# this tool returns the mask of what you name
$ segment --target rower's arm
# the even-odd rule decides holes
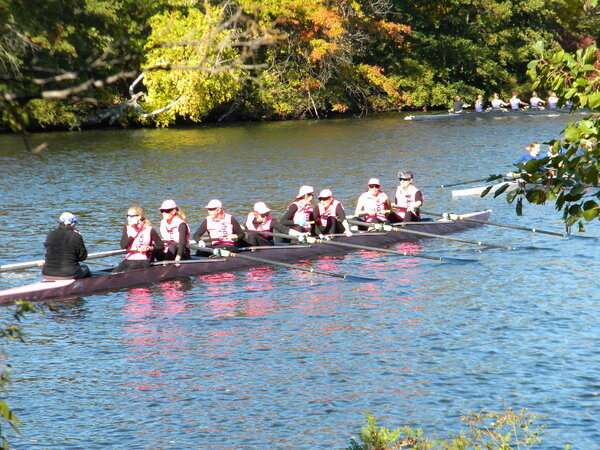
[[[298,208],[295,204],[291,204],[288,208],[284,214],[281,218],[281,223],[285,225],[290,227],[295,225],[294,222],[293,217],[295,213],[296,213]]]
[[[242,239],[246,236],[244,230],[236,219],[232,217],[231,219],[233,228],[233,233],[237,235],[238,239]]]
[[[204,220],[194,234],[193,233],[192,239],[198,242],[199,242],[201,238],[207,231],[207,221],[205,218]]]

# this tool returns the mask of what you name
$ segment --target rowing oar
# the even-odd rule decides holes
[[[449,184],[443,184],[438,187],[443,188],[452,187],[456,186],[478,182],[487,182],[496,180],[502,178],[506,178],[508,177],[513,178],[510,173],[505,175],[491,175],[485,178],[478,179],[465,181]]]
[[[338,278],[353,282],[372,282],[381,281],[377,278],[371,278],[325,271],[313,268],[308,268],[300,266],[272,260],[229,251],[224,249],[214,248],[215,249],[188,244],[189,248],[201,251],[213,253],[215,255],[219,257],[236,258],[244,259],[269,265],[282,267],[306,272],[319,274]]]
[[[45,264],[45,260],[37,260],[28,262],[0,265],[0,272],[10,271],[19,269],[23,269],[37,267],[41,267]],[[127,253],[127,249],[118,249],[120,250],[115,250],[88,254],[86,260],[92,259],[96,259],[106,257],[118,255]]]
[[[497,248],[507,250],[513,250],[517,249],[514,247],[491,243],[449,236],[430,233],[408,229],[405,228],[406,224],[401,223],[399,224],[394,224],[393,226],[387,225],[382,226],[383,231],[390,231],[401,232],[425,237],[436,238],[452,241],[466,243],[486,247]]]
[[[492,222],[485,220],[471,218],[460,215],[449,213],[442,214],[428,211],[420,210],[421,213],[434,216],[443,217],[452,220],[462,220],[462,221],[489,225],[519,230],[542,234],[567,238],[597,239],[595,236],[579,236],[566,233],[561,233],[542,230],[536,228],[532,228],[500,223]]]
[[[393,254],[403,256],[421,258],[439,261],[446,263],[457,264],[463,264],[478,263],[478,260],[443,257],[436,257],[427,255],[411,253],[402,251],[385,248],[360,245],[343,242],[339,242],[313,237],[300,238],[301,237],[275,233],[263,233],[275,236],[290,238],[301,241],[301,242],[316,243],[359,249]]]

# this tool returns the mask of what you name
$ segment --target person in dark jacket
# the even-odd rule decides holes
[[[48,233],[46,240],[44,244],[46,250],[44,267],[42,269],[42,274],[49,278],[69,279],[73,278],[77,279],[91,276],[90,270],[87,266],[79,263],[86,259],[88,254],[82,236],[75,228],[77,224],[77,218],[69,212],[65,212],[60,216],[58,227]]]

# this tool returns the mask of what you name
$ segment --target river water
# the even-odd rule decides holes
[[[316,449],[345,448],[364,424],[364,412],[371,412],[382,426],[393,428],[409,425],[441,438],[461,428],[460,416],[470,411],[530,408],[547,427],[540,448],[600,448],[599,253],[597,241],[559,238],[489,226],[464,233],[463,237],[520,247],[512,252],[434,240],[403,244],[402,248],[431,255],[479,258],[479,265],[454,265],[368,252],[315,261],[319,269],[381,277],[379,284],[359,284],[284,269],[262,268],[179,281],[57,302],[55,310],[25,318],[26,342],[8,345],[13,382],[8,386],[8,401],[22,422],[21,436],[8,435],[14,448]],[[563,232],[560,216],[551,206],[526,206],[522,218],[501,198],[468,198],[453,201],[449,190],[438,185],[506,172],[530,141],[556,138],[569,118],[565,116],[442,122],[406,122],[398,115],[373,115],[361,119],[241,124],[160,130],[121,130],[42,134],[32,137],[33,146],[46,141],[49,149],[37,155],[28,154],[18,138],[0,135],[2,264],[43,258],[43,240],[61,212],[68,209],[80,217],[79,227],[91,252],[117,248],[126,208],[141,203],[155,223],[159,220],[158,206],[164,198],[174,198],[183,207],[194,230],[205,215],[203,207],[211,198],[220,198],[229,212],[242,219],[255,201],[263,200],[281,214],[303,183],[330,189],[351,210],[370,176],[380,177],[383,190],[393,194],[398,169],[410,169],[425,193],[428,210],[463,212],[493,208],[492,220]],[[3,288],[38,280],[37,270],[0,274]],[[598,223],[587,225],[588,234],[600,236]],[[119,261],[97,260],[94,268]],[[3,308],[4,322],[10,320],[11,309]]]

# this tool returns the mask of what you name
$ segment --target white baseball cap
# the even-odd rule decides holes
[[[59,218],[59,222],[65,224],[69,225],[78,222],[77,218],[71,213],[69,212],[65,212],[61,214]]]
[[[263,202],[258,202],[254,204],[254,211],[260,214],[266,214],[270,212],[270,210],[267,205]]]
[[[222,208],[222,203],[220,200],[216,199],[213,199],[209,201],[209,203],[204,207],[207,209]]]
[[[304,185],[300,187],[298,194],[295,198],[299,198],[303,197],[308,194],[313,194],[314,192],[314,190],[312,186]]]
[[[323,198],[333,197],[332,191],[329,189],[323,189],[319,194],[318,198],[320,199]]]
[[[160,211],[165,210],[170,210],[178,208],[178,207],[175,201],[171,199],[169,199],[163,201],[159,209]]]
[[[380,182],[378,178],[370,178],[368,182],[368,185],[380,185]]]

